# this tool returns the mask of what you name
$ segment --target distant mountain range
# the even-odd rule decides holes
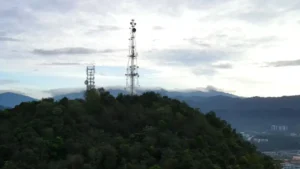
[[[233,127],[243,130],[249,129],[260,130],[268,129],[272,124],[283,125],[289,125],[290,129],[297,128],[298,123],[300,116],[300,96],[271,97],[267,98],[257,97],[247,98],[243,98],[227,93],[214,90],[202,91],[169,91],[162,89],[156,89],[151,91],[153,91],[169,97],[178,99],[185,102],[191,106],[196,108],[200,108],[201,111],[205,113],[214,110],[218,116],[225,120],[229,121]],[[2,93],[0,96],[0,103],[1,107],[13,107],[23,102],[33,101],[37,99],[20,94],[12,93]],[[64,96],[70,99],[83,98],[84,96],[84,91],[73,92],[75,91],[62,94],[59,94],[62,92],[56,92],[53,98],[56,100],[61,100]],[[126,94],[125,90],[115,88],[107,90],[113,95],[116,96],[120,93]],[[139,90],[138,93],[142,93],[148,90]]]
[[[225,120],[229,121],[235,128],[243,130],[250,130],[263,131],[269,129],[271,125],[288,125],[290,130],[296,130],[300,132],[300,127],[299,123],[300,115],[300,96],[269,97],[264,98],[262,97],[242,98],[238,98],[223,96],[214,96],[212,97],[177,97],[177,99],[184,101],[193,107],[200,108],[201,112],[215,111],[218,116]]]
[[[203,98],[209,97],[221,95],[221,96],[234,97],[239,97],[228,93],[223,92],[214,90],[201,91],[197,90],[193,90],[177,91],[171,91],[163,89],[145,89],[143,90],[136,90],[137,94],[141,94],[147,91],[152,91],[160,94],[164,96],[167,96],[172,98],[181,97],[205,97]],[[83,98],[84,96],[84,91],[80,91],[80,92],[67,93],[63,94],[59,94],[54,96],[55,99],[58,100],[63,99],[61,98],[66,97],[70,99]],[[125,90],[114,88],[110,88],[106,90],[110,92],[110,94],[111,94],[116,97],[119,93],[127,94],[129,93]]]
[[[4,93],[0,94],[0,105],[3,107],[8,107],[10,108],[15,106],[18,105],[23,102],[27,102],[36,100],[37,99],[20,94],[9,92]]]
[[[222,92],[208,88],[204,91],[195,90],[177,91],[170,91],[159,88],[160,89],[142,89],[137,91],[138,94],[141,94],[147,91],[153,91],[162,95],[165,95],[171,97],[197,97],[199,96],[204,97],[208,97],[220,95],[224,96],[233,97],[238,97],[236,96],[228,93]],[[20,104],[21,102],[25,102],[37,100],[37,99],[27,96],[24,94],[17,93],[13,92],[7,92],[0,94],[0,105],[4,107],[13,107]],[[65,97],[70,98],[68,99],[84,98],[84,91],[82,90],[78,90],[74,92],[74,88],[73,90],[69,89],[60,89],[56,90],[53,90],[47,91],[52,94],[52,95],[55,100],[59,100]],[[119,88],[108,88],[107,91],[109,91],[113,96],[117,96],[120,93],[127,94],[127,91],[124,90]]]

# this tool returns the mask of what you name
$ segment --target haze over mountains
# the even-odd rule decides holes
[[[171,97],[190,97],[194,96],[207,97],[215,96],[219,95],[231,97],[237,97],[237,96],[224,92],[220,91],[215,88],[211,86],[209,86],[205,88],[200,90],[177,90],[179,91],[171,90],[166,90],[162,88],[140,88],[136,93],[141,94],[147,91],[153,91],[162,95],[165,95]],[[41,99],[40,98],[27,96],[25,94],[13,91],[5,91],[7,92],[2,92],[2,94],[0,94],[0,105],[7,107],[12,107],[21,103],[21,102],[25,102],[37,99]],[[82,88],[76,88],[74,89],[54,89],[46,91],[44,91],[45,95],[44,94],[43,98],[52,97],[56,99],[56,100],[63,99],[61,98],[66,97],[70,99],[83,98],[85,90]],[[104,89],[108,91],[114,96],[116,96],[120,93],[126,94],[128,92],[121,87],[108,87]]]
[[[162,95],[184,101],[194,108],[200,108],[201,111],[205,113],[213,110],[221,118],[230,122],[233,127],[242,130],[266,130],[273,124],[280,124],[285,125],[289,124],[290,129],[296,128],[298,123],[297,119],[300,117],[300,96],[269,97],[267,98],[260,97],[244,98],[240,97],[224,92],[215,90],[212,88],[207,87],[206,90],[200,91],[193,90],[179,91],[169,91],[161,88],[151,89],[145,89],[137,90],[138,94],[151,90]],[[0,109],[4,107],[14,107],[22,102],[26,102],[36,100],[35,98],[29,97],[21,94],[11,93],[4,93],[0,94]],[[65,97],[70,99],[83,98],[84,96],[84,90],[76,89],[57,89],[48,91],[57,101]],[[121,93],[127,94],[125,90],[121,88],[112,87],[107,89],[114,97]]]

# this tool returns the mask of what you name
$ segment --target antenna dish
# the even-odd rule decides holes
[[[136,28],[132,28],[132,32],[136,32]]]
[[[87,85],[88,83],[87,79],[86,81],[85,79],[84,84]]]

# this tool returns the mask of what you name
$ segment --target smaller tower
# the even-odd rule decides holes
[[[87,66],[86,69],[86,73],[87,77],[85,81],[86,89],[86,91],[88,91],[92,89],[95,89],[95,66],[93,65],[89,66]]]

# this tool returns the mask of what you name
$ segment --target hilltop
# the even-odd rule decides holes
[[[86,94],[86,99],[69,100],[65,98],[58,101],[50,98],[21,104],[12,109],[0,111],[0,168],[7,169],[30,169],[53,168],[91,169],[95,168],[112,169],[186,169],[190,168],[221,169],[276,169],[274,161],[270,158],[259,153],[253,145],[243,139],[227,122],[216,117],[214,112],[204,114],[182,102],[150,92],[146,92],[140,96],[133,97],[121,94],[115,98],[104,90],[100,90],[100,96],[91,91]]]

